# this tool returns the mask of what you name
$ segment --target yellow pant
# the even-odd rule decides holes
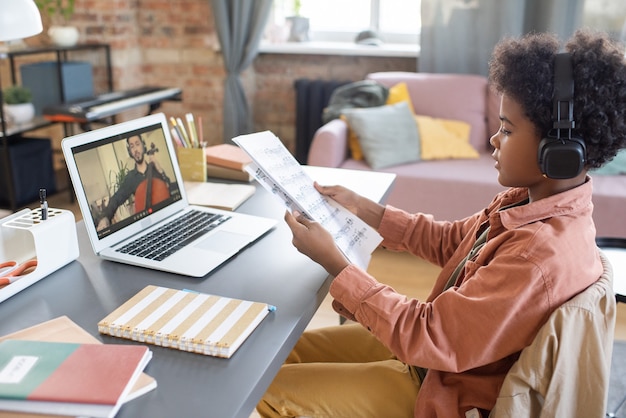
[[[303,334],[258,405],[257,410],[262,417],[293,417],[297,416],[347,418],[413,417],[414,405],[420,385],[419,379],[408,366],[400,361],[368,331],[359,324],[351,324],[312,330]]]

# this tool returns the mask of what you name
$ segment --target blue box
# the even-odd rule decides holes
[[[58,66],[57,61],[49,61],[20,65],[20,72],[23,86],[31,89],[36,115],[41,115],[44,107],[85,99],[93,98],[94,94],[92,66],[89,62],[71,61],[61,62],[61,79],[59,79]]]

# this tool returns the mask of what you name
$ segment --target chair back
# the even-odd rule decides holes
[[[555,310],[539,331],[533,342],[522,351],[519,358],[506,375],[495,405],[489,418],[510,417],[574,417],[601,418],[605,416],[607,401],[616,312],[616,301],[612,286],[613,272],[607,257],[600,250],[604,271],[599,280]]]

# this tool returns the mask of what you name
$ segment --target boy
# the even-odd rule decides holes
[[[321,193],[337,201],[382,233],[384,246],[392,250],[407,251],[443,267],[427,301],[408,299],[348,262],[321,226],[296,214],[286,213],[285,219],[293,233],[293,243],[298,250],[323,266],[334,278],[330,291],[336,311],[359,324],[305,332],[258,406],[261,416],[388,417],[439,417],[487,416],[494,404],[504,376],[554,310],[600,278],[602,267],[595,243],[595,229],[592,218],[592,180],[586,175],[589,169],[601,166],[626,145],[626,69],[623,49],[603,35],[579,30],[565,46],[574,82],[573,113],[574,126],[561,124],[561,134],[583,140],[564,140],[566,158],[545,151],[545,138],[553,134],[553,105],[555,61],[560,48],[557,38],[547,34],[531,34],[518,39],[505,39],[496,46],[490,64],[490,83],[501,96],[499,130],[490,138],[499,182],[510,189],[497,195],[485,210],[457,222],[438,222],[423,213],[411,214],[389,206],[384,207],[339,186],[316,186]]]

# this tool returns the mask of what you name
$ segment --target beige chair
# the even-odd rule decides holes
[[[558,308],[542,327],[531,345],[523,350],[518,360],[507,374],[495,405],[490,414],[490,418],[509,417],[572,417],[601,418],[605,416],[615,324],[616,302],[612,285],[613,273],[611,265],[605,255],[601,252],[604,271],[599,280]]]

